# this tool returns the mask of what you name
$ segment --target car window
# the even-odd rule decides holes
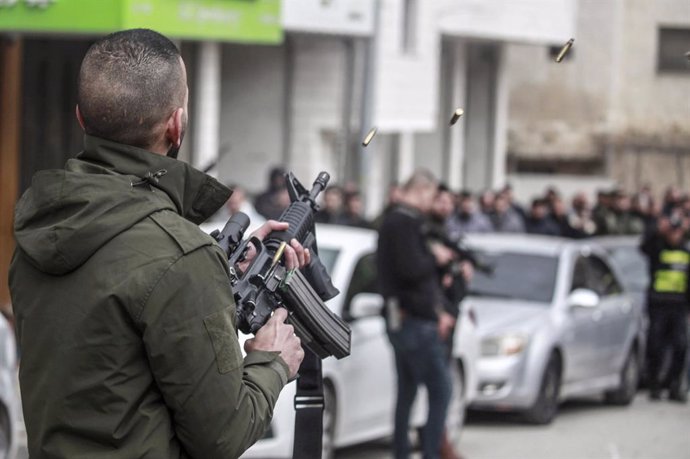
[[[622,289],[620,284],[616,278],[613,272],[607,264],[600,258],[596,256],[588,256],[590,274],[595,292],[601,296],[608,296],[622,293]]]
[[[621,286],[609,266],[600,258],[591,254],[590,256],[581,256],[577,258],[574,268],[571,291],[580,288],[585,288],[593,291],[601,296],[607,296],[621,293],[623,291]]]
[[[550,304],[553,296],[558,268],[558,258],[556,257],[513,252],[485,252],[477,250],[475,254],[489,269],[488,273],[481,270],[475,270],[475,274],[469,285],[469,295],[530,301]]]
[[[349,313],[350,303],[353,297],[360,293],[378,293],[377,282],[376,257],[376,253],[369,253],[360,258],[355,265],[353,272],[347,291],[345,299],[345,306],[344,311]]]
[[[637,292],[645,292],[649,283],[648,260],[639,250],[636,246],[622,246],[608,249],[612,262],[616,265],[621,276],[621,281],[630,291]]]

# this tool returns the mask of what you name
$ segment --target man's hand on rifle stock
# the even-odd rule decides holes
[[[304,351],[301,346],[301,340],[295,335],[293,326],[285,323],[288,315],[286,310],[280,307],[274,311],[273,315],[263,327],[256,333],[255,337],[246,341],[244,347],[247,353],[254,351],[262,351],[279,352],[281,357],[289,367],[289,375],[290,379],[295,377],[299,369],[301,363],[304,357]]]
[[[311,258],[309,250],[304,248],[295,238],[286,248],[283,256],[285,261],[285,267],[288,269],[299,269],[309,264]],[[272,232],[286,230],[290,225],[285,222],[280,222],[273,220],[268,220],[251,235],[262,240]],[[249,249],[245,260],[237,265],[239,269],[243,273],[256,255],[256,248],[251,244],[249,244]]]

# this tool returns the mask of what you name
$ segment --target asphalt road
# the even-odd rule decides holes
[[[628,407],[612,407],[604,405],[597,400],[586,400],[570,402],[562,405],[555,421],[550,426],[533,426],[524,424],[510,415],[496,414],[471,415],[456,446],[466,459],[681,459],[690,459],[690,404],[682,405],[665,401],[653,403],[647,400],[646,393],[640,393],[632,405]],[[387,459],[392,457],[388,445],[384,442],[338,451],[336,459]]]
[[[533,426],[524,424],[513,416],[501,414],[491,414],[471,415],[457,445],[465,459],[686,459],[690,459],[690,405],[681,405],[665,401],[653,403],[648,401],[645,393],[641,393],[630,407],[612,407],[604,405],[596,400],[584,400],[563,404],[555,421],[549,426]],[[383,441],[338,451],[335,459],[388,459],[392,457],[389,444]],[[21,447],[17,459],[28,458],[25,447]],[[422,457],[418,453],[414,458]]]

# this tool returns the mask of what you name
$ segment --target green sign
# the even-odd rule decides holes
[[[119,30],[138,27],[151,28],[173,38],[274,44],[282,41],[283,36],[280,18],[280,0],[0,0],[0,31],[37,32],[56,32],[80,34],[101,34]]]

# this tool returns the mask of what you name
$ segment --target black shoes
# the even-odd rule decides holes
[[[683,390],[674,388],[669,390],[668,395],[668,400],[672,401],[685,404],[688,400],[688,393]],[[661,400],[662,392],[660,389],[650,389],[649,394],[649,401],[657,401]]]
[[[688,400],[688,395],[686,391],[676,388],[669,390],[669,400],[685,404]]]

